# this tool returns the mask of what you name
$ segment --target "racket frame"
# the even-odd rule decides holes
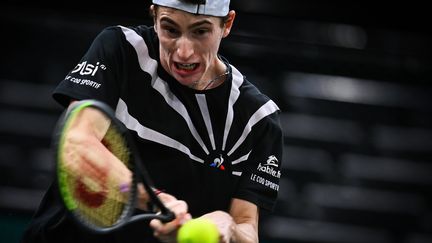
[[[165,206],[158,196],[151,178],[142,162],[135,144],[129,131],[123,123],[117,119],[114,112],[110,106],[100,101],[92,99],[85,99],[71,104],[62,114],[56,125],[53,140],[53,147],[56,164],[57,181],[60,195],[65,207],[75,221],[86,230],[96,233],[107,233],[115,231],[127,225],[140,221],[149,221],[153,219],[158,219],[164,222],[169,222],[175,218],[174,213]],[[132,183],[129,193],[131,194],[125,207],[119,218],[113,225],[106,227],[98,226],[87,221],[80,215],[71,193],[66,185],[66,179],[62,167],[62,162],[63,158],[61,153],[65,137],[64,132],[69,127],[76,117],[79,112],[87,108],[93,108],[99,110],[111,120],[111,126],[118,128],[120,134],[124,135],[124,138],[130,151],[130,158],[132,177]],[[142,182],[152,204],[160,210],[159,212],[145,212],[133,215],[138,200],[137,193],[138,193],[137,186],[138,182]]]

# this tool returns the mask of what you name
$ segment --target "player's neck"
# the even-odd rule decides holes
[[[206,85],[200,90],[206,90],[214,88],[222,84],[226,79],[228,74],[229,74],[228,69],[228,68],[223,61],[222,61],[218,58],[215,65],[215,70],[216,70],[213,78],[209,80],[204,83]]]

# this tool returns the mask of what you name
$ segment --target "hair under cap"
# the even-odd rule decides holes
[[[157,4],[158,5],[177,9],[185,11],[194,14],[210,15],[211,16],[223,17],[227,15],[229,11],[230,0],[203,0],[201,4],[194,4],[179,0],[152,0],[153,4]]]

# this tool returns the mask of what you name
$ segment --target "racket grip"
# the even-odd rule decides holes
[[[174,212],[173,212],[169,210],[165,211],[167,212],[163,212],[163,213],[159,215],[161,217],[158,219],[162,221],[160,222],[166,223],[171,221],[175,219],[176,216],[175,216]]]

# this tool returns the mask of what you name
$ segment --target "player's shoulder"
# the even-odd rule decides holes
[[[120,26],[109,26],[104,28],[98,33],[93,42],[93,45],[101,46],[105,48],[107,50],[115,50],[123,41],[123,35]]]
[[[245,106],[252,108],[253,109],[257,109],[266,104],[271,103],[277,106],[269,96],[261,91],[256,85],[245,76],[241,74],[242,80],[243,78],[242,83],[240,87],[239,88],[240,92],[240,96],[239,98],[242,103],[249,104]]]
[[[268,102],[271,99],[265,94],[246,77],[244,77],[244,80],[241,87],[240,86],[241,93],[244,99],[246,99],[250,102],[261,104]]]
[[[238,88],[239,92],[239,96],[235,103],[234,108],[235,112],[239,119],[243,120],[244,119],[248,120],[252,119],[256,119],[262,121],[259,123],[267,123],[266,120],[271,123],[275,123],[271,120],[277,120],[280,113],[280,109],[276,103],[267,95],[260,90],[253,82],[249,81],[249,79],[238,70],[232,66],[233,78],[233,87],[237,83],[241,83]]]
[[[108,26],[104,28],[99,32],[98,37],[99,38],[110,39],[114,39],[123,38],[127,35],[134,36],[139,36],[145,39],[151,38],[152,37],[154,32],[152,26],[141,25],[133,26],[115,25],[111,25],[113,26]]]
[[[105,30],[111,31],[110,30],[120,31],[124,33],[132,31],[136,34],[142,36],[144,36],[148,34],[153,31],[153,26],[141,25],[127,26],[129,25],[117,25],[113,26],[110,26],[105,28]]]
[[[155,53],[157,52],[158,42],[153,26],[140,25],[134,26],[130,26],[117,25],[105,27],[100,33],[97,38],[99,43],[104,43],[105,46],[111,46],[113,50],[117,49],[131,54],[132,55],[136,55],[136,49],[145,46],[149,53],[151,57],[155,58]]]

